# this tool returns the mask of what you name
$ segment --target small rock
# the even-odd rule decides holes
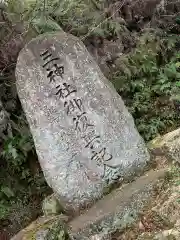
[[[42,206],[42,209],[45,216],[54,215],[56,215],[63,212],[63,209],[59,202],[55,197],[53,193],[52,195],[51,195],[44,199]]]

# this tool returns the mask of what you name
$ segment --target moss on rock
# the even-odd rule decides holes
[[[60,238],[48,238],[48,240],[52,239],[53,240],[66,240],[69,238],[63,238],[65,235],[66,237],[66,231],[62,229],[65,229],[63,220],[67,220],[67,218],[63,216],[59,215],[60,216],[47,217],[43,217],[39,218],[35,221],[31,223],[28,227],[19,232],[16,236],[15,236],[10,240],[44,240],[46,239],[46,235],[54,237],[53,236],[53,230],[56,234],[54,235]],[[55,226],[58,226],[56,230]],[[62,236],[63,237],[61,239],[60,236]]]

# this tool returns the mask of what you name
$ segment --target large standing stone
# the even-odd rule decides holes
[[[37,38],[32,40],[20,53],[16,68],[17,86],[18,94],[27,117],[34,140],[40,163],[48,183],[60,199],[65,208],[75,208],[81,206],[101,197],[103,193],[103,189],[119,179],[130,179],[139,171],[143,169],[149,159],[149,156],[143,141],[136,129],[132,117],[128,112],[121,98],[103,75],[93,59],[86,49],[82,42],[77,37],[63,33],[58,33],[42,35]]]

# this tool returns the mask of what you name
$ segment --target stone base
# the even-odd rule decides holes
[[[153,171],[153,170],[147,172],[145,175],[138,178],[131,183],[127,184],[120,188],[113,191],[102,199],[95,203],[91,208],[87,210],[81,215],[69,221],[65,217],[63,221],[63,216],[55,216],[50,218],[50,224],[47,224],[47,219],[43,220],[44,224],[40,221],[36,221],[16,235],[12,240],[29,240],[33,239],[36,240],[47,240],[46,236],[51,228],[52,222],[56,229],[51,232],[55,233],[59,236],[58,230],[62,222],[66,222],[67,230],[71,238],[75,240],[111,240],[111,234],[117,230],[121,230],[135,222],[138,218],[139,214],[148,203],[152,200],[154,195],[154,191],[159,185],[163,180],[166,174],[167,170],[165,167],[165,169]],[[58,240],[64,240],[63,236]]]
[[[69,230],[71,238],[76,240],[95,239],[99,240],[102,239],[111,239],[109,236],[117,230],[123,229],[131,224],[137,220],[139,214],[146,205],[152,200],[155,187],[156,187],[160,179],[163,179],[166,173],[166,168],[158,171],[154,171],[152,170],[146,173],[146,175],[142,176],[135,181],[115,190],[101,200],[98,201],[92,208],[88,210],[82,215],[72,220],[69,224]]]

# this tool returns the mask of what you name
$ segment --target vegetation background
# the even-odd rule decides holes
[[[27,41],[39,34],[51,31],[64,31],[77,36],[82,40],[99,65],[103,72],[113,84],[134,117],[136,125],[143,138],[148,141],[160,134],[163,134],[178,127],[180,122],[180,97],[179,93],[180,83],[180,41],[179,37],[180,29],[180,1],[170,0],[116,0],[112,1],[106,0],[9,0],[0,2],[0,236],[6,230],[11,236],[41,214],[41,200],[51,192],[45,181],[39,165],[30,132],[16,92],[14,71],[18,54]]]

